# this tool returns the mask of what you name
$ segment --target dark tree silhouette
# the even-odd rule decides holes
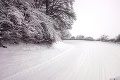
[[[116,38],[116,42],[120,42],[120,33]]]
[[[71,40],[75,40],[76,39],[75,36],[73,36],[69,39]]]
[[[101,41],[106,41],[104,42],[108,41],[108,36],[107,35],[103,35],[98,39]]]
[[[77,38],[75,39],[82,40],[85,38],[83,35],[79,35],[75,37]]]

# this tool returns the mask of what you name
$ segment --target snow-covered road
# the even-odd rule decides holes
[[[58,50],[53,50],[56,49],[56,48],[48,50],[46,56],[50,56],[48,57],[43,57],[46,55],[44,54],[37,54],[39,50],[35,53],[31,55],[31,53],[28,53],[24,55],[20,56],[21,54],[19,53],[16,57],[15,54],[9,55],[11,56],[15,56],[9,59],[3,59],[3,55],[0,56],[1,59],[0,64],[0,80],[110,80],[110,78],[120,77],[120,45],[111,43],[98,42],[84,41],[64,41],[64,42],[66,46],[65,47],[63,43],[61,46],[57,47]],[[10,58],[5,56],[7,55],[4,55],[4,58]],[[4,52],[1,52],[4,54],[8,51]],[[53,55],[48,55],[48,54],[52,54]],[[9,61],[6,60],[11,60]],[[115,79],[118,80],[120,79]]]

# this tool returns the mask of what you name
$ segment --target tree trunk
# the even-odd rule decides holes
[[[46,0],[46,15],[50,14],[49,13],[48,9],[49,7],[49,0]]]

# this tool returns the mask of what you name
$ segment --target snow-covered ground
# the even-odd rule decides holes
[[[71,41],[64,41],[64,43],[60,42],[57,43],[52,46],[54,47],[48,48],[47,48],[44,46],[29,44],[24,44],[8,46],[8,48],[0,48],[0,80],[109,80],[113,78],[117,77],[116,80],[119,80],[120,72],[120,45],[118,44],[101,42],[85,41],[75,41],[69,40]]]

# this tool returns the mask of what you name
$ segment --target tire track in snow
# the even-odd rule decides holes
[[[42,63],[38,65],[25,70],[12,75],[6,78],[2,79],[3,80],[10,80],[15,77],[21,75],[25,73],[29,73],[29,72],[41,67],[42,65],[43,67],[41,68],[43,68],[48,65],[51,65],[49,63],[55,60],[56,59],[57,59],[62,56],[64,56],[62,55],[66,56],[69,55],[65,53],[70,52],[70,50],[71,50],[75,47],[71,47],[71,48],[60,54],[60,55],[53,58],[48,61],[47,61],[44,63]],[[66,54],[67,55],[65,55],[65,54]]]
[[[116,54],[120,55],[115,51],[117,50],[115,46],[114,50],[109,44],[94,42],[84,42],[82,46],[78,41],[79,44],[75,43],[76,48],[72,49],[69,51],[60,56],[60,55],[54,59],[45,63],[42,64],[44,65],[37,65],[37,68],[36,66],[31,68],[30,70],[23,71],[23,74],[21,73],[17,73],[17,75],[14,75],[8,78],[5,78],[5,80],[8,80],[12,78],[17,80],[37,80],[41,79],[42,80],[109,80],[110,78],[117,77],[120,73],[120,67],[119,63],[120,64],[118,56]],[[26,77],[24,78],[18,78],[16,79],[16,77]],[[24,74],[24,73],[28,73],[29,71],[29,74]],[[30,78],[33,77],[33,79]],[[38,77],[40,79],[37,79]],[[36,79],[34,79],[35,77]]]
[[[71,66],[73,66],[75,63],[79,59],[77,58],[79,55],[77,56],[77,55],[75,55],[72,53],[73,51],[72,52],[69,52],[69,55],[68,56],[65,56],[65,58],[64,58],[61,61],[55,64],[54,64],[54,67],[55,67],[59,65],[61,66],[60,69],[57,70],[57,72],[52,72],[51,75],[49,75],[49,77],[47,79],[44,80],[61,80],[61,79],[64,75],[67,77],[69,77],[69,75],[65,75],[66,73],[68,73],[69,71],[71,71],[70,67],[71,68]],[[66,59],[68,59],[68,57],[71,57],[72,58],[72,61],[70,62],[69,61],[66,61],[66,62],[61,62],[64,61],[64,59],[66,60]],[[66,78],[62,79],[63,80],[65,79],[66,80]],[[82,57],[82,54],[80,55]],[[61,64],[63,65],[61,66]],[[62,76],[62,77],[59,76]],[[53,67],[53,66],[52,66]],[[64,66],[64,67],[63,67]],[[62,67],[63,67],[63,68]]]
[[[81,56],[79,55],[77,57],[76,60],[73,62],[73,64],[68,67],[67,70],[65,70],[65,72],[63,74],[60,75],[55,79],[54,80],[61,80],[62,79],[62,80],[77,80],[73,78],[76,78],[76,75],[77,75],[81,65],[85,62],[86,58],[88,55],[83,51],[81,52]],[[71,74],[67,75],[68,73],[71,73]],[[75,75],[73,76],[73,75]],[[80,56],[80,57],[79,57]],[[72,72],[72,73],[71,72]],[[67,75],[67,76],[66,75]],[[72,77],[71,77],[72,76]]]
[[[99,80],[108,80],[106,79],[106,70],[105,70],[105,65],[104,65],[104,62],[101,56],[97,51],[96,54],[94,54],[96,56],[97,60],[95,60],[99,62],[99,67],[100,67],[99,72],[101,72],[101,73],[99,73]],[[95,47],[96,50],[98,49]],[[100,76],[100,74],[102,75]],[[100,46],[99,46],[100,47]],[[93,51],[94,51],[94,50]],[[94,52],[95,53],[95,52]]]

